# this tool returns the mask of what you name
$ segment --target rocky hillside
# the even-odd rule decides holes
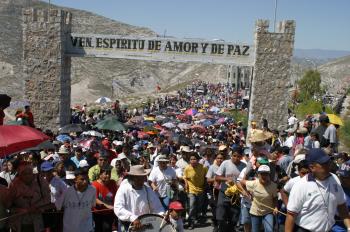
[[[226,67],[219,65],[148,62],[117,59],[87,58],[72,58],[72,103],[92,102],[101,96],[112,97],[112,82],[114,82],[113,93],[114,98],[117,97],[126,101],[132,99],[140,99],[152,94],[156,90],[156,86],[160,85],[162,91],[173,90],[190,82],[196,78],[213,81],[223,81],[226,76]],[[24,83],[21,64],[22,54],[22,10],[24,7],[47,8],[48,4],[43,2],[32,0],[1,0],[0,5],[0,52],[0,92],[5,92],[17,99],[23,98],[23,89]],[[51,5],[52,8],[60,8],[71,11],[73,16],[73,21],[72,32],[79,33],[113,34],[124,35],[140,35],[157,36],[154,32],[147,28],[138,27],[119,22],[85,11],[60,7]]]
[[[327,63],[320,66],[318,68],[321,74],[322,81],[328,88],[330,93],[335,94],[340,93],[350,88],[350,56],[346,56]]]
[[[152,62],[116,59],[88,58],[72,58],[72,104],[87,102],[92,102],[101,96],[118,98],[124,101],[141,101],[148,96],[154,96],[157,84],[163,93],[178,89],[197,79],[213,82],[221,82],[226,81],[227,70],[225,65]],[[23,99],[24,80],[22,73],[22,9],[26,7],[43,8],[48,8],[48,4],[37,0],[0,0],[0,93],[7,93],[15,99]],[[140,35],[157,36],[154,32],[147,28],[133,26],[113,20],[85,11],[60,7],[51,5],[52,8],[60,8],[71,11],[73,15],[73,23],[72,32],[77,33],[114,34],[125,35]],[[327,83],[337,83],[336,79],[349,77],[350,57],[345,59],[319,66],[323,80]],[[306,68],[310,68],[310,65],[295,58],[292,70],[291,86],[302,74]]]

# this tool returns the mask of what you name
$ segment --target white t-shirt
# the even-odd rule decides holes
[[[283,189],[285,192],[290,193],[292,189],[292,188],[296,182],[300,181],[301,177],[299,176],[297,176],[289,180],[288,181],[284,186]]]
[[[290,193],[287,209],[290,212],[297,214],[295,222],[296,224],[305,229],[315,232],[319,232],[330,231],[335,222],[334,216],[335,216],[337,210],[337,206],[346,203],[346,198],[343,189],[337,176],[333,174],[324,181],[315,180],[311,174],[308,174],[295,183]]]
[[[149,176],[148,180],[152,182],[156,182],[156,183],[158,187],[158,193],[160,197],[166,197],[167,195],[167,190],[170,190],[171,186],[170,188],[171,181],[176,179],[176,174],[174,170],[170,167],[168,167],[164,170],[160,170],[159,167],[154,167],[156,168],[153,168]]]
[[[89,185],[87,189],[83,192],[76,191],[74,186],[69,187],[62,198],[62,200],[60,203],[56,198],[56,206],[59,210],[62,208],[64,209],[63,226],[63,232],[93,232],[93,222],[91,208],[96,206],[96,192],[95,188]]]
[[[298,119],[296,117],[292,116],[288,119],[288,125],[291,126],[298,122]]]

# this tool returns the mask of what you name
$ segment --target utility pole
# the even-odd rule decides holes
[[[277,1],[279,0],[275,0],[274,15],[274,31],[275,33],[276,23],[277,9]]]

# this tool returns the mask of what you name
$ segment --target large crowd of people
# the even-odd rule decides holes
[[[160,215],[163,219],[158,231],[166,225],[174,231],[195,230],[201,227],[209,227],[218,232],[233,231],[258,232],[287,231],[305,232],[350,231],[350,220],[348,209],[350,202],[350,163],[348,154],[338,150],[338,131],[339,125],[322,112],[299,119],[291,113],[286,123],[287,127],[281,131],[270,129],[266,120],[261,122],[251,121],[249,127],[231,116],[227,111],[231,108],[245,111],[240,97],[227,84],[209,84],[198,81],[173,95],[146,102],[140,109],[128,110],[121,107],[118,101],[100,110],[91,111],[87,105],[73,110],[71,122],[82,127],[81,131],[69,132],[60,130],[56,133],[41,128],[51,139],[50,146],[25,150],[15,154],[9,154],[1,159],[0,186],[0,231],[33,232],[47,231],[84,232],[135,231],[147,229],[148,224],[142,221],[142,217]],[[95,124],[113,116],[126,126],[125,130],[99,130]],[[35,122],[29,106],[23,112],[17,111],[16,119],[34,128]]]

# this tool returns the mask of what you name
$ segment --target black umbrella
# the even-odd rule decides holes
[[[35,147],[33,147],[25,150],[32,151],[38,151],[44,149],[55,149],[55,145],[51,142],[50,141],[46,141],[42,143]]]
[[[11,98],[11,97],[5,94],[0,94],[0,107],[2,107],[4,109],[10,106]]]
[[[68,134],[72,132],[84,132],[82,131],[86,130],[85,126],[81,124],[69,124],[64,126],[59,130],[60,135],[61,134]]]

